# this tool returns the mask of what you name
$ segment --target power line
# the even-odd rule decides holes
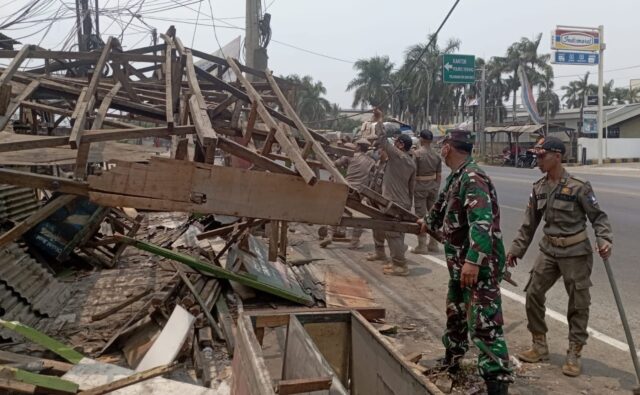
[[[415,67],[433,43],[437,38],[440,32],[450,17],[453,12],[459,4],[460,0],[456,0],[451,8],[442,21],[435,33],[431,35],[428,43],[427,44],[404,75],[400,82],[393,90],[390,95],[386,96],[379,105],[385,104],[387,100],[400,90],[399,89],[405,81]],[[332,119],[327,119],[318,121],[310,122],[310,124],[324,122],[332,121],[341,119],[352,118],[361,114],[355,114],[353,115],[339,117]]]
[[[210,10],[210,16],[216,42],[219,48],[221,54],[223,58],[226,58],[223,51],[222,47],[218,38],[217,32],[215,24],[213,15],[212,0],[208,0],[208,2]]]
[[[313,51],[309,50],[290,44],[285,43],[274,39],[270,41],[273,42],[304,52],[318,56],[338,61],[351,64],[355,63],[355,61],[354,60],[350,60],[339,58],[332,56]]]
[[[192,38],[191,47],[193,47],[195,39],[196,33],[198,27],[198,23],[201,11],[201,8],[202,2],[199,2],[198,11]]]

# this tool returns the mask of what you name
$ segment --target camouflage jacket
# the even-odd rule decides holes
[[[496,190],[488,176],[470,157],[461,167],[449,175],[444,188],[433,208],[425,219],[428,226],[435,231],[442,229],[445,241],[445,253],[448,261],[452,261],[461,266],[465,261],[486,268],[497,276],[501,278],[505,267],[505,251],[500,228],[500,216]]]

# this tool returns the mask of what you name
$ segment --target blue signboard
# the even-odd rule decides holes
[[[578,52],[556,51],[554,53],[554,63],[561,64],[589,65],[597,65],[599,62],[599,53]]]

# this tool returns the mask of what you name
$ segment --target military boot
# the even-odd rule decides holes
[[[573,377],[578,377],[581,373],[581,351],[583,346],[579,344],[575,343],[570,343],[564,365],[562,367],[562,371],[565,375]]]
[[[416,254],[426,254],[428,253],[427,240],[427,236],[426,234],[424,235],[419,235],[417,236],[418,240],[418,245],[414,247],[409,248],[409,252]]]
[[[387,257],[384,251],[382,251],[376,250],[375,252],[367,254],[365,258],[368,261],[387,261]]]
[[[548,360],[549,358],[549,354],[548,347],[545,334],[532,333],[532,344],[530,348],[518,354],[518,359],[525,362],[532,363]]]
[[[508,391],[509,383],[508,381],[492,380],[486,380],[485,383],[487,390],[487,395],[508,395]]]
[[[446,351],[445,356],[437,360],[434,369],[439,372],[446,372],[452,375],[457,374],[460,370],[460,360],[462,359],[462,355],[455,355],[448,351]]]

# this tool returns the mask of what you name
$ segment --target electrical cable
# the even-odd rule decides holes
[[[191,45],[192,49],[195,41],[196,32],[198,27],[198,23],[201,11],[201,7],[202,3],[200,0],[198,7],[197,17],[196,20],[192,38],[192,39]]]
[[[219,48],[221,56],[226,59],[226,57],[219,41],[216,28],[213,15],[212,0],[208,0],[208,2],[210,10],[211,15],[210,16],[216,42]]]

